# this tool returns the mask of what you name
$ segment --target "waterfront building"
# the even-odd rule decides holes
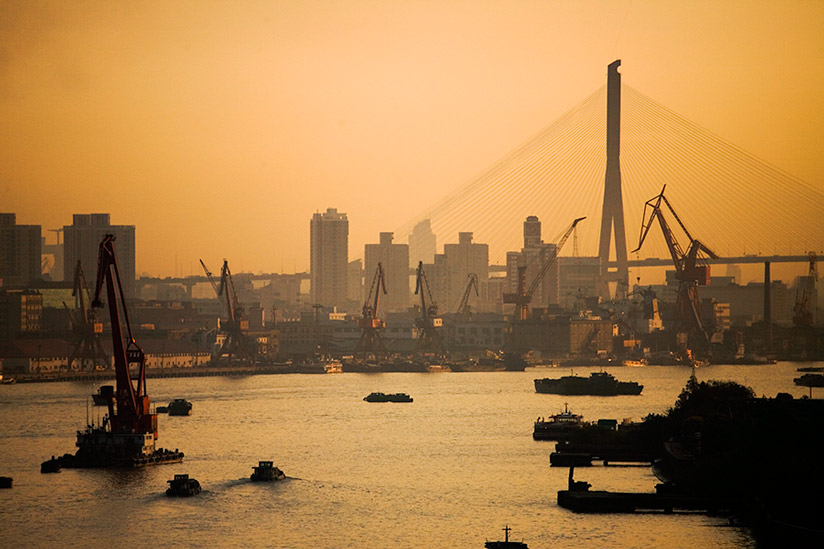
[[[489,252],[487,244],[473,243],[473,232],[459,232],[458,237],[458,244],[444,244],[444,253],[446,264],[446,283],[445,302],[441,304],[441,313],[455,312],[467,287],[469,273],[477,274],[478,292],[478,297],[474,299],[475,309],[491,310],[487,303],[489,271]]]
[[[368,293],[376,270],[377,264],[381,263],[384,271],[386,294],[380,297],[380,310],[385,311],[404,311],[410,306],[410,292],[409,283],[410,277],[409,248],[407,244],[393,244],[393,232],[381,232],[379,244],[366,244],[364,255],[364,294]]]
[[[347,301],[348,241],[349,227],[347,215],[343,213],[339,213],[336,208],[328,208],[325,213],[315,213],[310,224],[310,255],[311,299],[313,304],[319,304],[325,307],[343,307]]]
[[[36,290],[20,290],[0,289],[0,341],[12,339],[23,333],[39,332],[43,305],[42,295]]]
[[[111,225],[109,213],[95,213],[93,214],[73,214],[73,225],[63,226],[64,243],[63,280],[69,281],[74,279],[74,273],[79,259],[89,284],[93,286],[96,276],[100,243],[106,234],[112,234],[115,238],[118,267],[125,296],[129,298],[135,298],[135,253],[135,225]]]
[[[41,225],[17,225],[15,213],[0,213],[0,287],[26,287],[41,278],[41,251],[42,247],[41,234]]]

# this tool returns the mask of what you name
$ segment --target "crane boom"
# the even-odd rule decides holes
[[[514,303],[515,307],[514,318],[521,320],[526,320],[528,313],[528,306],[535,292],[548,271],[556,261],[559,254],[569,237],[573,232],[579,222],[587,218],[581,217],[574,220],[559,239],[555,246],[543,263],[540,270],[528,288],[529,289],[525,289],[525,267],[519,267],[518,276],[518,291],[515,293],[504,294],[504,303]]]
[[[465,316],[468,311],[468,304],[471,293],[473,289],[476,296],[479,296],[478,283],[478,278],[476,273],[469,273],[467,277],[468,281],[464,293],[457,309],[456,316],[461,317]]]
[[[676,307],[676,330],[687,333],[701,332],[706,340],[702,322],[697,287],[709,283],[709,265],[698,265],[699,253],[703,252],[711,258],[719,258],[711,249],[701,242],[693,238],[664,194],[667,185],[664,185],[660,194],[645,202],[644,218],[648,221],[642,223],[638,246],[633,252],[639,251],[656,219],[661,229],[675,268],[675,276],[679,283]],[[672,215],[690,242],[685,252],[678,242],[663,213],[662,203],[666,205]]]
[[[150,403],[146,388],[145,355],[135,340],[131,329],[120,275],[114,249],[114,236],[109,234],[100,242],[97,277],[92,307],[102,308],[101,292],[105,284],[111,325],[116,382],[116,395],[114,400],[109,402],[109,414],[114,432],[151,434],[157,439],[157,415],[150,412]],[[137,387],[133,383],[133,375],[136,375]],[[136,374],[131,374],[133,366],[136,370]],[[115,401],[117,406],[115,411],[114,406]],[[117,302],[122,304],[122,309]]]

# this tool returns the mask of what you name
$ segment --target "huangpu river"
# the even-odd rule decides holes
[[[89,420],[98,421],[104,409],[92,407],[90,396],[98,387],[90,382],[35,383],[0,386],[0,475],[14,477],[14,488],[0,491],[0,544],[5,547],[285,547],[292,548],[389,547],[437,547],[482,548],[486,540],[503,539],[502,527],[510,525],[512,539],[525,541],[531,549],[598,547],[754,547],[754,541],[746,529],[731,525],[727,517],[698,514],[576,514],[557,506],[555,493],[567,485],[568,469],[548,466],[554,442],[532,440],[533,420],[562,411],[565,403],[586,420],[605,418],[640,420],[649,413],[667,411],[691,375],[687,368],[650,366],[637,368],[607,368],[620,380],[641,382],[645,388],[640,396],[595,397],[536,394],[533,379],[569,375],[569,368],[531,369],[525,372],[345,374],[148,379],[149,394],[155,404],[165,404],[174,398],[186,398],[194,404],[191,417],[159,416],[159,447],[182,450],[187,455],[182,463],[127,470],[64,470],[58,474],[40,474],[39,464],[52,456],[74,451],[75,433]],[[750,386],[758,396],[788,392],[799,398],[809,390],[793,385],[797,363],[750,366],[711,366],[695,370],[698,380],[732,380]],[[591,482],[593,489],[652,492],[657,481],[647,466],[595,466],[575,469],[576,479]],[[167,481],[177,473],[187,473],[200,481],[204,492],[192,498],[166,498]],[[251,483],[248,477],[259,460],[274,460],[288,478],[278,483]],[[368,403],[361,400],[372,391],[410,393],[414,403]],[[576,375],[588,375],[594,368],[575,368]]]

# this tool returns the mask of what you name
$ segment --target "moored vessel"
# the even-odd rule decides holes
[[[572,375],[554,379],[550,378],[534,379],[535,391],[541,393],[568,395],[612,396],[619,395],[639,395],[644,386],[634,382],[620,381],[610,374],[605,372],[592,372],[588,378]]]
[[[182,398],[177,398],[172,400],[166,408],[167,412],[170,416],[186,416],[191,415],[192,407],[193,407],[192,403]]]
[[[563,412],[557,414],[551,415],[548,419],[538,418],[534,424],[533,437],[534,440],[560,440],[564,439],[571,433],[581,428],[584,425],[582,416],[569,412],[567,403],[565,403]]]

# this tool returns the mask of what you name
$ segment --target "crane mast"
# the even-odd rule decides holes
[[[514,318],[521,321],[525,321],[528,316],[528,306],[535,292],[552,265],[557,261],[557,257],[563,248],[566,242],[580,221],[586,219],[585,216],[574,220],[558,241],[555,247],[544,261],[539,272],[527,288],[525,282],[526,266],[518,267],[518,287],[516,292],[504,294],[503,299],[503,303],[511,303],[515,304]]]
[[[244,332],[248,329],[248,321],[243,320],[243,309],[238,298],[228,265],[228,261],[224,259],[221,273],[220,284],[216,283],[210,271],[202,260],[199,260],[218,298],[224,298],[227,317],[227,321],[221,323],[221,328],[227,335],[218,353],[218,357],[237,357],[243,359],[252,359],[249,352],[248,338]]]
[[[75,313],[68,312],[75,337],[67,365],[70,370],[75,361],[79,360],[80,364],[79,369],[87,368],[94,372],[98,367],[106,369],[108,363],[108,358],[100,340],[100,335],[102,331],[102,324],[97,321],[96,311],[87,305],[87,301],[90,295],[80,260],[78,260],[75,271],[73,290],[72,294],[75,298]]]
[[[385,274],[381,262],[378,262],[370,289],[362,308],[362,317],[359,321],[361,335],[354,353],[365,355],[369,353],[376,355],[385,353],[386,351],[381,332],[385,324],[378,316],[381,291],[386,295]]]
[[[676,305],[676,332],[689,334],[700,333],[707,338],[701,319],[701,310],[697,287],[708,284],[710,273],[709,265],[699,263],[699,253],[703,252],[711,258],[718,259],[717,255],[705,245],[692,237],[664,194],[665,184],[660,194],[645,202],[644,218],[647,222],[642,221],[638,247],[634,251],[640,250],[652,225],[657,220],[661,229],[675,268],[675,276],[679,283]],[[666,206],[690,242],[685,253],[678,242],[664,215],[662,205]]]
[[[421,315],[416,321],[416,326],[418,329],[418,335],[415,346],[415,353],[432,353],[441,355],[445,353],[443,342],[439,333],[435,328],[442,325],[442,319],[437,318],[437,307],[432,298],[428,282],[423,267],[421,260],[416,270],[416,287],[415,294],[420,296],[420,301]],[[427,297],[428,295],[429,303],[427,303]]]
[[[479,296],[478,285],[478,278],[476,273],[469,273],[467,277],[468,281],[463,295],[458,307],[456,314],[456,318],[466,318],[469,314],[469,299],[473,289],[476,297]]]
[[[116,378],[116,391],[115,398],[109,400],[109,416],[113,432],[119,433],[151,434],[157,439],[157,414],[150,412],[150,402],[146,388],[146,376],[145,355],[135,340],[130,324],[114,247],[114,235],[106,235],[99,246],[98,270],[92,307],[100,308],[105,307],[100,295],[105,284],[112,332],[113,354]]]

